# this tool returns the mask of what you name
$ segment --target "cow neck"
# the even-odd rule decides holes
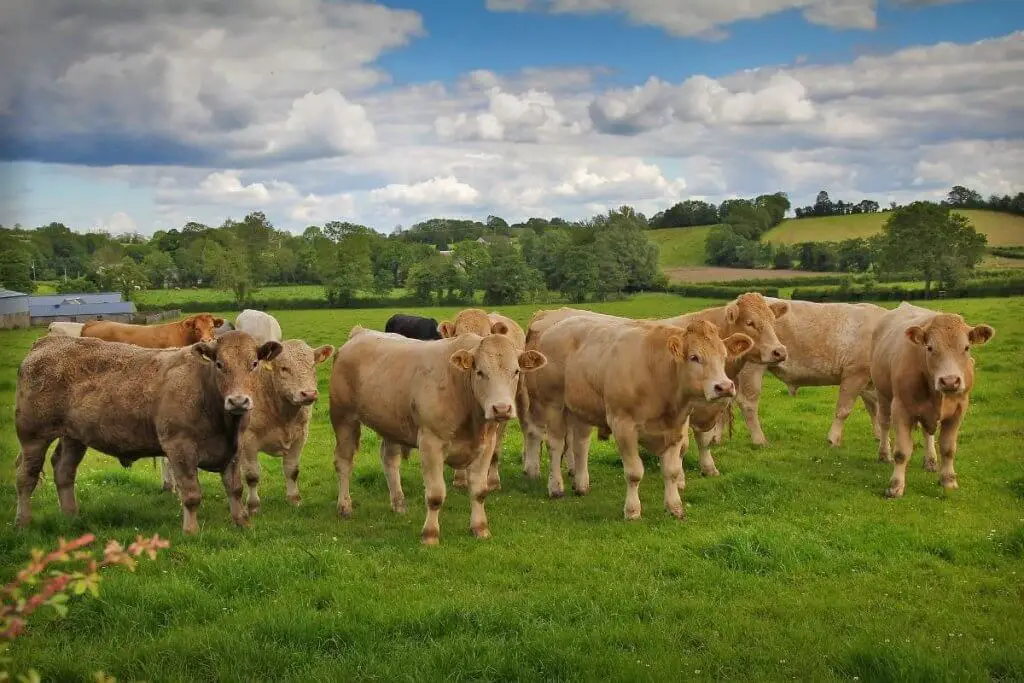
[[[461,405],[453,407],[453,414],[469,413],[469,421],[473,429],[474,434],[478,432],[481,427],[485,422],[483,410],[475,399],[472,386],[472,370],[464,371],[457,369],[447,360],[447,356],[464,347],[453,347],[448,350],[446,358],[448,378],[448,382],[455,391],[449,392],[451,399],[458,401]]]
[[[278,420],[286,421],[298,415],[304,406],[299,406],[289,402],[282,392],[278,392],[274,382],[276,369],[272,363],[267,371],[261,368],[255,371],[259,373],[257,381],[258,387],[258,399],[261,403],[260,409],[266,412],[272,424],[278,424]]]
[[[679,379],[679,368],[664,340],[650,337],[645,335],[644,343],[647,360],[647,367],[650,377],[658,379],[670,377],[679,385],[673,390],[665,390],[663,381],[656,381],[651,384],[662,401],[679,406],[685,401],[683,384]]]
[[[233,458],[236,453],[240,434],[248,423],[249,411],[240,416],[231,414],[224,409],[224,400],[214,376],[216,371],[213,362],[205,363],[200,360],[201,366],[201,379],[202,413],[206,423],[212,426],[220,426],[227,440],[227,451]]]

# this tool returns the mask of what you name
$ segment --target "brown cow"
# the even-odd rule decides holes
[[[231,514],[237,525],[249,525],[241,499],[242,487],[236,454],[239,435],[249,415],[254,377],[260,360],[271,360],[282,350],[276,341],[259,346],[245,333],[235,331],[211,343],[200,343],[187,348],[157,350],[95,339],[46,336],[36,342],[19,367],[14,424],[22,448],[17,460],[17,525],[28,526],[31,516],[30,501],[51,442],[61,440],[51,460],[61,509],[66,514],[77,514],[74,486],[78,466],[89,447],[118,458],[124,467],[143,457],[166,456],[173,468],[183,509],[183,532],[197,532],[196,512],[202,499],[196,469],[220,472],[228,497]]]
[[[771,365],[784,361],[787,356],[787,348],[781,344],[775,332],[776,321],[786,315],[789,309],[788,302],[777,300],[770,303],[759,293],[749,292],[741,295],[727,305],[714,307],[653,322],[686,328],[693,321],[702,320],[714,323],[725,337],[735,333],[744,333],[752,338],[754,344],[749,352],[729,359],[726,365],[727,376],[734,381],[747,363]],[[731,409],[731,400],[695,403],[691,421],[698,446],[701,471],[705,476],[717,476],[719,473],[710,452],[710,446],[719,432],[721,419]],[[529,337],[532,343],[548,328],[560,320],[577,315],[584,315],[596,319],[624,321],[629,319],[578,309],[563,308],[552,311],[540,311],[529,322]],[[531,477],[539,476],[540,433],[526,425],[524,429],[524,471]],[[580,443],[589,450],[591,428],[586,428],[585,434],[577,435],[570,443]],[[567,443],[569,471],[574,477],[575,455]],[[606,439],[606,434],[599,431],[599,436]]]
[[[490,537],[483,503],[488,493],[487,471],[498,424],[515,417],[514,393],[520,371],[530,373],[547,363],[541,353],[519,351],[504,334],[464,334],[448,339],[425,341],[355,327],[335,355],[330,386],[330,415],[336,436],[335,465],[338,477],[338,513],[347,518],[353,509],[349,488],[353,459],[359,444],[361,423],[365,423],[390,444],[381,454],[394,511],[406,510],[399,474],[400,447],[420,449],[425,489],[426,518],[422,531],[423,544],[436,544],[439,539],[439,512],[445,498],[444,463],[456,468],[468,468],[471,499],[471,530],[476,537]]]
[[[537,341],[537,347],[549,361],[543,369],[525,378],[530,399],[530,424],[544,428],[551,460],[548,494],[556,498],[563,493],[560,462],[568,433],[572,433],[575,462],[574,488],[585,493],[589,488],[587,452],[581,438],[592,425],[609,431],[615,438],[623,462],[627,483],[625,519],[637,519],[641,513],[638,486],[644,472],[637,446],[642,443],[660,456],[665,483],[664,500],[666,508],[679,519],[686,516],[680,495],[685,483],[680,454],[686,446],[689,415],[695,400],[717,400],[734,395],[734,383],[725,376],[725,356],[745,354],[754,345],[751,338],[739,332],[722,341],[715,324],[700,320],[691,322],[686,328],[645,321],[616,321],[576,315],[547,328]]]
[[[437,328],[443,339],[467,333],[473,333],[483,336],[490,334],[503,334],[510,337],[515,347],[521,351],[525,350],[525,333],[515,320],[496,312],[487,313],[481,309],[464,309],[458,313],[453,321],[442,321]],[[488,486],[492,491],[501,489],[500,472],[500,462],[503,443],[507,422],[499,425],[488,472]],[[466,469],[456,469],[454,473],[453,486],[463,488],[468,487],[468,474]],[[521,379],[517,391],[517,405],[522,402],[520,395],[524,391]]]
[[[877,400],[870,383],[871,335],[886,309],[871,303],[819,303],[789,300],[790,313],[775,326],[778,337],[788,350],[787,360],[773,366],[749,364],[739,373],[737,399],[753,443],[757,445],[768,444],[757,417],[764,372],[769,371],[784,382],[792,396],[800,386],[839,385],[839,393],[833,422],[828,435],[829,444],[837,448],[841,443],[844,424],[860,395],[871,417],[877,438],[878,427],[875,417]],[[771,303],[783,300],[768,298]]]
[[[895,464],[886,497],[897,498],[904,495],[906,469],[913,450],[912,430],[918,423],[927,435],[933,436],[940,425],[939,444],[941,455],[940,483],[946,490],[959,488],[954,466],[958,434],[966,413],[975,378],[973,360],[970,355],[971,345],[983,345],[993,338],[995,330],[987,324],[969,326],[960,315],[933,311],[904,303],[880,318],[873,335],[871,359],[871,378],[878,393],[878,420],[881,433],[878,459]],[[889,431],[891,422],[896,426],[896,453],[890,454]]]
[[[81,333],[81,337],[91,337],[110,341],[127,343],[149,348],[167,348],[188,346],[200,342],[209,342],[215,339],[215,328],[224,324],[224,319],[207,313],[202,313],[174,322],[157,325],[139,325],[107,321],[91,321],[84,324]]]
[[[250,514],[258,512],[260,505],[258,490],[260,476],[259,451],[283,458],[287,501],[299,506],[301,498],[297,484],[300,456],[307,439],[313,404],[318,398],[316,365],[326,360],[335,350],[329,343],[314,350],[301,340],[287,340],[282,343],[283,351],[272,360],[264,364],[253,390],[254,405],[248,423],[239,441],[239,457],[242,476],[247,489],[247,506]],[[164,460],[164,487],[169,490],[173,489],[173,476]]]

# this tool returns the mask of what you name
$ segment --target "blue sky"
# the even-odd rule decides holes
[[[261,209],[279,226],[295,230],[334,219],[362,221],[381,230],[439,215],[520,219],[533,215],[583,217],[627,202],[650,214],[691,196],[713,199],[783,190],[803,204],[822,188],[849,199],[903,200],[941,196],[952,183],[969,183],[987,194],[1024,190],[1024,3],[1016,0],[741,0],[698,0],[660,5],[649,0],[466,0],[447,2],[394,1],[368,5],[352,0],[267,1],[257,9],[239,0],[225,0],[214,17],[199,0],[184,0],[158,16],[136,2],[110,3],[105,15],[17,0],[17,10],[0,16],[0,34],[13,36],[0,77],[0,223],[36,225],[58,219],[78,230],[154,232],[195,220],[214,224]]]

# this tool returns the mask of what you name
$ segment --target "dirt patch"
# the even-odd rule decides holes
[[[665,269],[665,274],[671,282],[723,282],[739,280],[758,279],[768,280],[777,279],[785,279],[797,277],[815,277],[825,275],[837,275],[837,273],[828,273],[791,270],[747,269],[704,266],[697,267],[685,267]]]

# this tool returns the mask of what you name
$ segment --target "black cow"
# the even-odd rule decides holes
[[[437,319],[405,314],[394,314],[387,322],[385,326],[385,333],[396,333],[411,338],[423,340],[436,340],[442,338],[438,330],[438,323]]]

